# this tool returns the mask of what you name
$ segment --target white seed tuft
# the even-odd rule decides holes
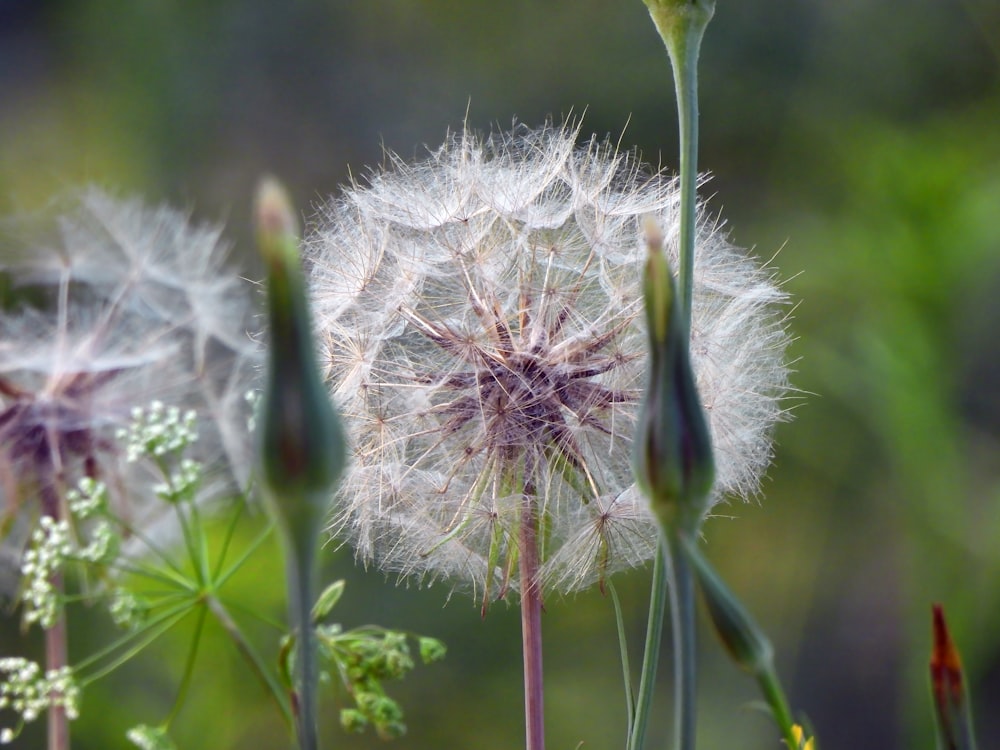
[[[634,156],[595,140],[577,148],[578,130],[570,126],[480,137],[461,131],[425,160],[409,165],[390,154],[389,165],[323,208],[307,241],[317,329],[329,383],[350,430],[355,456],[335,501],[331,532],[354,545],[360,559],[392,572],[429,581],[444,579],[490,598],[517,588],[516,556],[523,497],[530,495],[541,519],[542,585],[552,591],[573,591],[601,581],[616,571],[644,564],[655,551],[656,526],[630,475],[629,454],[646,371],[640,280],[645,251],[639,219],[651,213],[663,230],[671,263],[676,269],[679,195],[675,179],[647,170]],[[697,239],[692,320],[692,361],[713,436],[717,467],[716,500],[724,495],[753,496],[771,456],[771,433],[788,386],[783,354],[788,340],[780,307],[786,299],[770,273],[729,243],[716,224],[702,215]]]

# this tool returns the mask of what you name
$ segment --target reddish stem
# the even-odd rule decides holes
[[[68,652],[67,645],[68,637],[65,613],[60,611],[53,625],[45,631],[45,658],[47,670],[58,670],[68,665]],[[48,710],[48,750],[70,750],[69,723],[65,707],[54,700]],[[55,590],[62,593],[64,589],[61,573],[52,577],[51,582]]]
[[[544,726],[541,615],[542,608],[541,593],[538,581],[539,566],[537,533],[538,529],[538,513],[536,500],[531,493],[525,492],[522,502],[520,532],[519,569],[520,573],[522,640],[525,694],[526,750],[544,750]]]
[[[47,671],[60,670],[68,665],[68,632],[65,611],[60,607],[54,623],[45,630],[45,662]],[[48,750],[70,750],[69,721],[65,707],[54,698],[48,709]],[[41,494],[42,514],[57,520],[61,517],[60,496],[53,481],[49,481],[42,489]],[[55,592],[60,596],[66,591],[62,574],[57,572],[49,580]]]

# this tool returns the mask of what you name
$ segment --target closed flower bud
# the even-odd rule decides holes
[[[710,506],[714,471],[711,439],[692,371],[688,350],[687,329],[680,312],[672,274],[662,246],[663,240],[654,218],[646,217],[645,230],[648,252],[643,281],[643,292],[649,342],[649,379],[639,415],[639,422],[633,445],[633,468],[637,482],[649,499],[653,510],[664,528],[676,523],[689,530],[695,529]]]
[[[262,182],[258,195],[257,210],[259,248],[267,268],[270,345],[268,379],[260,409],[261,473],[267,493],[271,498],[280,523],[293,535],[316,536],[327,512],[330,491],[343,470],[346,454],[344,435],[317,370],[314,352],[307,293],[300,266],[294,215],[284,190],[275,181]]]
[[[730,591],[702,554],[695,541],[685,535],[680,537],[684,552],[690,561],[698,579],[705,603],[718,636],[736,664],[751,674],[758,677],[773,672],[773,646],[741,603]]]

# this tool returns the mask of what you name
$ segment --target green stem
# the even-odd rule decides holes
[[[654,559],[649,610],[639,688],[636,700],[635,716],[632,725],[629,746],[630,750],[642,750],[644,746],[646,730],[656,676],[669,585],[664,545],[661,541]]]
[[[191,609],[190,599],[186,597],[179,605],[159,615],[154,619],[144,624],[142,630],[125,636],[77,664],[75,670],[80,676],[79,680],[82,687],[97,681],[114,671],[145,649],[184,618]],[[83,672],[91,667],[95,670],[84,677]]]
[[[792,729],[794,723],[785,693],[773,668],[767,668],[757,675],[757,681],[765,700],[772,712],[775,720],[784,736],[786,744],[791,748],[796,748],[797,744]]]
[[[631,730],[634,724],[635,714],[635,703],[632,691],[631,673],[623,613],[619,597],[613,582],[609,580],[607,586],[612,599],[619,642],[624,684],[624,695],[626,702],[627,724],[626,746],[624,750],[632,750]]]
[[[291,711],[284,697],[284,691],[267,669],[260,657],[246,638],[221,601],[214,597],[210,596],[205,599],[207,605],[219,623],[233,640],[238,650],[248,663],[254,673],[273,699],[285,721],[290,727],[293,722]]]
[[[298,642],[295,674],[299,689],[294,707],[295,711],[297,732],[300,750],[318,750],[317,720],[318,706],[318,677],[315,633],[312,624],[312,605],[315,598],[314,589],[317,576],[314,544],[304,541],[304,535],[299,535],[299,543],[289,542],[286,560],[290,617],[292,627],[298,638]]]
[[[704,32],[714,13],[715,0],[645,0],[651,16],[666,47],[672,63],[678,114],[680,149],[680,178],[681,192],[679,294],[685,325],[689,331],[691,313],[697,210],[698,99],[697,76],[697,64]]]
[[[685,557],[687,563],[698,577],[706,606],[720,639],[736,663],[755,678],[788,746],[793,748],[797,746],[793,731],[793,721],[789,706],[774,665],[773,649],[769,641],[743,605],[732,593],[710,563],[704,556],[693,537],[678,537],[678,554]]]
[[[185,665],[184,671],[173,707],[163,726],[169,725],[179,712],[183,705],[193,676],[196,659],[200,644],[200,640],[208,611],[203,605],[199,610],[191,645]]]
[[[680,532],[674,527],[667,542],[670,564],[669,572],[670,580],[671,610],[674,656],[675,700],[675,735],[674,746],[676,750],[694,750],[696,731],[696,641],[695,618],[695,589],[692,569],[681,547]]]
[[[697,224],[698,148],[698,107],[697,64],[704,32],[714,13],[715,0],[644,0],[671,59],[678,113],[680,164],[680,233],[678,293],[682,336],[687,339],[690,333]],[[671,562],[669,571],[675,671],[675,749],[693,750],[695,741],[696,681],[694,607],[694,583],[692,571],[681,549],[679,534],[684,533],[675,527],[664,540]],[[647,633],[647,651],[651,640],[660,641],[662,628],[662,617],[654,632]],[[651,602],[650,628],[652,632],[654,614]]]

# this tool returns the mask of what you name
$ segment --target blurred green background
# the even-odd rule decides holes
[[[705,529],[709,553],[773,637],[795,708],[808,714],[826,748],[925,750],[934,747],[927,684],[931,602],[943,602],[969,672],[982,748],[1000,747],[1000,265],[1000,5],[993,0],[769,0],[752,4],[720,0],[703,48],[701,165],[715,176],[703,191],[741,244],[775,263],[793,297],[794,421],[778,427],[777,457],[759,503],[725,505]],[[226,221],[239,252],[250,254],[249,207],[255,181],[264,171],[281,176],[304,208],[315,204],[390,148],[409,158],[465,119],[480,130],[585,113],[584,129],[636,146],[649,162],[676,167],[676,132],[668,62],[642,2],[509,0],[505,3],[391,0],[376,3],[290,0],[0,0],[0,216],[37,208],[66,187],[90,182],[187,208],[198,218]],[[407,710],[410,731],[398,747],[509,749],[523,744],[517,610],[498,605],[481,621],[476,604],[439,586],[419,591],[356,569],[344,550],[329,554],[328,575],[350,581],[336,615],[348,626],[374,622],[440,637],[451,647],[445,663],[419,668],[394,690]],[[624,709],[611,603],[595,592],[546,604],[548,742],[553,749],[622,747]],[[268,748],[288,745],[278,719],[222,635],[209,641],[193,698],[177,721],[175,735],[181,748]],[[86,694],[74,748],[124,747],[125,727],[164,718],[183,662],[183,633],[144,661],[136,661]],[[749,679],[732,671],[707,629],[702,633],[701,747],[779,748]],[[272,612],[281,612],[281,563],[273,548],[238,581],[236,597]],[[618,580],[637,653],[643,627],[649,576],[646,570]],[[669,667],[663,666],[651,747],[664,747],[670,734]],[[341,735],[330,699],[328,747],[374,748],[379,739]],[[80,619],[71,636],[71,653],[86,654],[104,621]],[[0,651],[10,653],[17,629],[5,618]],[[38,732],[19,740],[21,748],[42,747]]]

